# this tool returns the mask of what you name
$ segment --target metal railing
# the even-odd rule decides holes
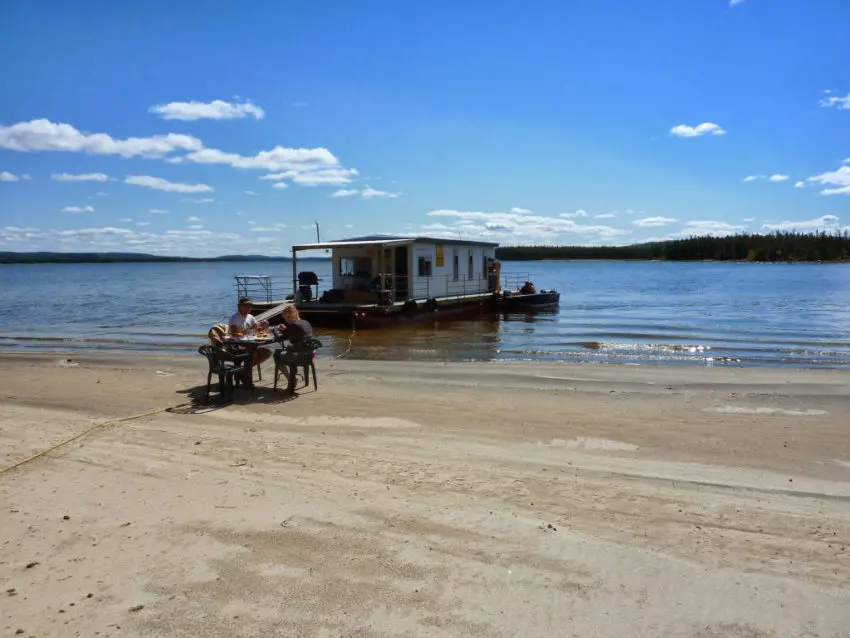
[[[343,290],[355,290],[363,292],[376,292],[377,303],[390,304],[410,299],[421,300],[436,297],[459,297],[490,292],[490,277],[477,275],[471,278],[461,275],[456,279],[451,275],[433,275],[425,277],[384,274],[373,275],[367,284],[362,278],[342,277]],[[276,277],[265,275],[235,275],[237,298],[250,297],[256,302],[267,303],[283,299],[292,294],[292,279],[287,277]],[[518,291],[531,277],[529,272],[502,272],[500,278],[502,290]],[[312,300],[320,300],[323,294],[333,286],[327,286],[321,278],[320,285],[311,287],[311,296]]]

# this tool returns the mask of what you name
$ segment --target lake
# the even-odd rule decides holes
[[[562,293],[560,309],[546,313],[493,314],[475,319],[357,332],[345,357],[357,358],[417,360],[507,360],[649,364],[828,367],[850,367],[850,265],[635,262],[505,262],[503,272],[530,272],[538,288],[555,288]],[[0,348],[66,352],[104,350],[192,352],[204,341],[209,325],[226,319],[236,308],[235,274],[270,274],[284,281],[290,274],[290,263],[196,263],[78,264],[66,265],[0,265]],[[326,345],[324,356],[341,354],[349,347],[349,331],[316,330]],[[316,262],[309,267],[329,279],[330,262]]]

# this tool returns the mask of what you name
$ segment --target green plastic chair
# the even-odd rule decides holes
[[[286,348],[276,350],[273,355],[275,366],[274,389],[277,389],[279,377],[285,367],[289,368],[289,377],[288,392],[295,392],[295,379],[298,367],[302,368],[306,387],[310,382],[310,373],[312,372],[314,390],[318,389],[316,368],[314,362],[316,350],[324,346],[317,338],[311,337],[302,342],[305,349],[294,352]]]
[[[219,394],[223,401],[232,398],[234,386],[239,379],[235,379],[236,375],[243,373],[247,370],[247,364],[252,356],[250,353],[235,355],[226,351],[219,346],[209,345],[203,345],[199,347],[198,352],[207,358],[209,366],[206,387],[205,401],[209,404],[209,400],[212,378],[215,373],[218,377]]]

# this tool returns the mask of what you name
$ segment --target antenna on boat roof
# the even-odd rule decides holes
[[[321,243],[320,232],[319,223],[316,221],[315,223],[317,235],[317,243]],[[331,251],[328,249],[325,249],[326,254],[327,253]]]

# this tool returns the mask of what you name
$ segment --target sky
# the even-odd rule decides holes
[[[323,241],[373,233],[440,236],[521,244],[603,245],[742,231],[850,229],[850,4],[844,0],[536,0],[333,1],[232,2],[5,1],[0,36],[0,250],[127,251],[172,255],[287,254],[291,245],[315,240],[318,221]]]

